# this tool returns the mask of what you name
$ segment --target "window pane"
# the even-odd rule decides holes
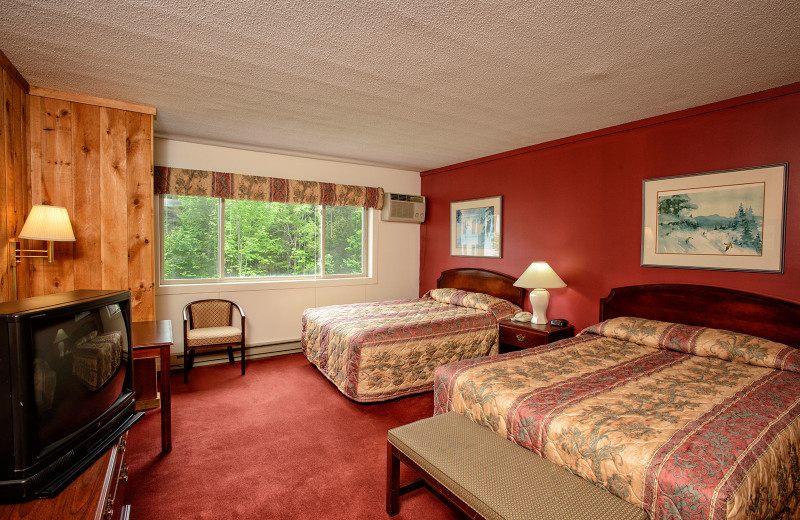
[[[163,195],[164,234],[164,279],[194,279],[215,278],[219,277],[218,213],[219,199],[202,197]]]
[[[225,276],[237,278],[255,277],[319,275],[319,206],[248,201],[225,200]]]
[[[363,274],[363,234],[364,208],[347,206],[325,206],[325,273],[329,275],[336,274]]]

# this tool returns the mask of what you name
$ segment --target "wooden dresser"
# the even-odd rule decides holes
[[[46,519],[71,520],[125,520],[129,518],[130,506],[123,506],[125,484],[128,478],[125,457],[126,445],[128,433],[126,432],[111,449],[102,456],[56,497],[48,499],[40,499],[18,504],[0,505],[0,520],[42,520]]]

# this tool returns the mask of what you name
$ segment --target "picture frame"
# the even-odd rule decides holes
[[[783,273],[788,173],[788,163],[643,180],[642,239],[641,266],[656,267],[776,273]]]
[[[483,257],[488,258],[502,258],[502,238],[501,234],[502,208],[502,196],[494,196],[485,198],[451,202],[451,256]]]

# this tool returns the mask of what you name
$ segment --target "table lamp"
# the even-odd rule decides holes
[[[12,272],[12,296],[15,301],[17,297],[16,276],[16,265],[24,258],[47,258],[49,263],[54,263],[54,241],[76,241],[66,208],[57,206],[35,205],[31,210],[17,238],[10,238],[11,245],[9,249]],[[42,240],[47,242],[47,249],[38,250],[34,249],[19,249],[19,239]]]
[[[532,317],[531,322],[535,324],[546,324],[547,320],[546,313],[549,302],[549,292],[545,289],[552,288],[561,288],[567,286],[546,262],[541,261],[532,263],[517,280],[513,285],[517,287],[532,289],[530,293],[530,297],[532,312]]]
[[[59,357],[63,357],[65,353],[65,345],[64,343],[69,337],[63,328],[59,328],[53,342],[57,345],[59,353]]]

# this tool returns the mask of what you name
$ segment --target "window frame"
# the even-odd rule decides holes
[[[225,198],[216,197],[218,205],[217,215],[218,223],[218,278],[169,279],[164,277],[165,270],[164,241],[165,236],[164,215],[164,195],[156,194],[154,198],[154,212],[157,242],[154,248],[159,287],[170,287],[210,285],[259,284],[296,283],[344,280],[357,281],[375,281],[375,271],[373,262],[376,239],[374,233],[375,225],[373,221],[376,214],[373,208],[361,207],[363,211],[362,222],[362,272],[351,274],[325,274],[325,235],[324,231],[325,205],[315,204],[319,209],[321,238],[320,243],[320,254],[321,274],[254,277],[226,277],[224,264],[225,220]]]

